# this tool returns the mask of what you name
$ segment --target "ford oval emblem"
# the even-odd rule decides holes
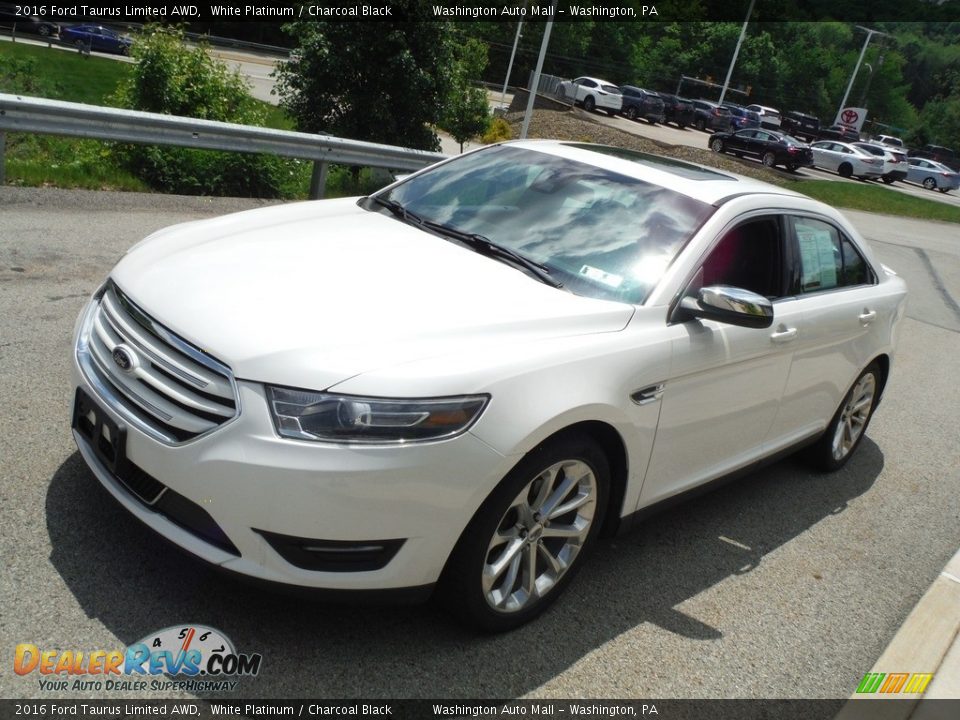
[[[130,372],[137,366],[136,357],[130,349],[122,345],[113,348],[112,357],[116,365],[124,372]]]

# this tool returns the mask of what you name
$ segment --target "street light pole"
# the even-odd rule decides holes
[[[887,33],[871,29],[857,25],[856,27],[867,32],[867,36],[855,67],[837,113],[836,119],[834,124],[840,124],[840,115],[846,105],[847,100],[871,39],[875,35],[887,36]]]
[[[740,49],[744,39],[750,17],[756,0],[751,0],[746,17],[743,24],[739,37],[723,86],[719,100],[719,104],[722,104],[726,95],[734,67],[737,60]]]
[[[524,0],[523,10],[518,25],[508,66],[504,85],[500,103],[501,109],[505,104],[505,97],[508,87],[516,52],[521,34],[523,23],[523,18],[526,14],[527,0]]]
[[[552,29],[557,6],[559,0],[553,0],[551,14],[546,26],[537,63],[529,90],[529,95],[521,130],[520,139],[526,139],[531,118],[535,99],[539,84],[542,68]]]

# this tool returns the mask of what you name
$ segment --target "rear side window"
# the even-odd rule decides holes
[[[839,288],[873,283],[873,275],[868,264],[852,242],[834,226],[826,222],[806,217],[794,217],[793,224],[794,247],[796,262],[793,284],[795,293],[806,294]]]

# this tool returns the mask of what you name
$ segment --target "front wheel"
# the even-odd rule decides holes
[[[762,157],[762,161],[763,165],[769,168],[774,168],[776,164],[776,158],[773,152],[766,152]]]
[[[877,401],[880,384],[880,368],[874,363],[867,367],[860,375],[849,390],[824,434],[808,451],[808,458],[813,465],[821,470],[831,472],[839,469],[845,465],[860,443],[870,421]]]
[[[697,129],[700,131],[705,131],[706,125],[704,120],[702,119],[698,119],[695,124]]]
[[[608,461],[600,447],[591,438],[577,433],[554,437],[527,455],[505,478],[473,517],[450,557],[441,582],[441,591],[451,611],[472,626],[493,633],[515,628],[539,615],[557,598],[579,568],[585,550],[593,543],[603,521],[610,478]]]
[[[928,177],[923,180],[923,187],[929,190],[933,190],[937,188],[937,184],[934,178]]]
[[[713,151],[719,153],[723,153],[724,149],[724,144],[721,138],[716,138],[711,141],[710,146]]]
[[[583,102],[584,109],[588,112],[592,112],[595,107],[595,101],[592,96],[588,96]]]
[[[895,179],[889,176],[882,176],[882,180],[885,184],[889,185],[893,183]]]

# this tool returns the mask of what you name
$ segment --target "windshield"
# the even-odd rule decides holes
[[[393,201],[425,221],[442,224],[464,233],[476,234],[523,255],[542,266],[563,288],[580,295],[639,304],[644,301],[675,257],[713,211],[713,207],[667,189],[598,167],[542,152],[510,146],[495,146],[454,160],[409,179],[376,197],[382,201]]]

